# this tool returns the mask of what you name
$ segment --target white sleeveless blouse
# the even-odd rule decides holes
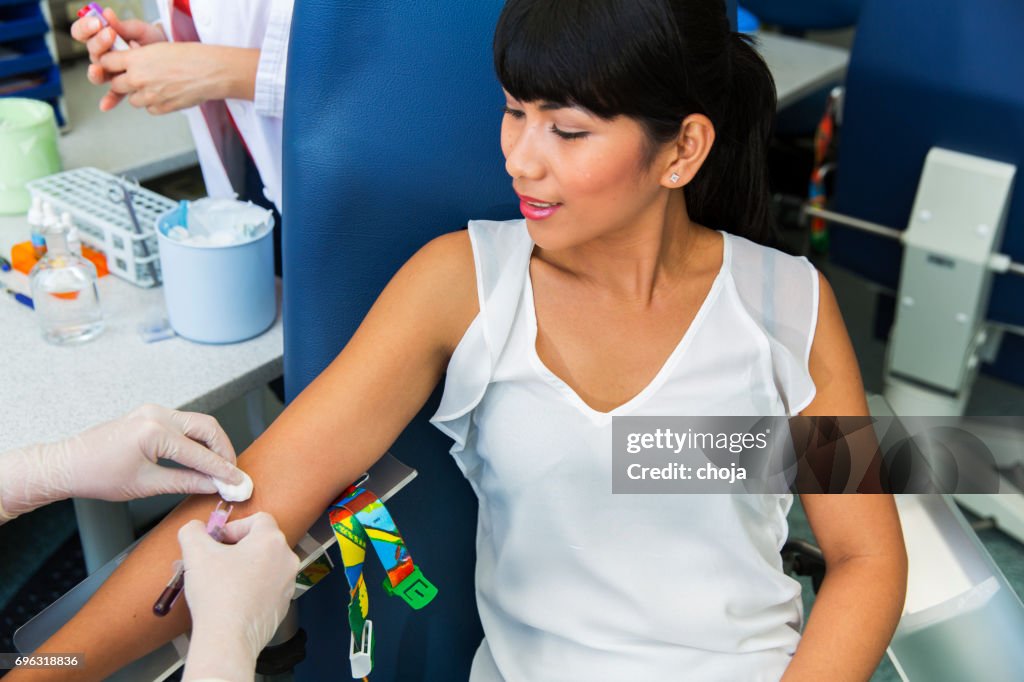
[[[795,415],[810,403],[816,391],[806,366],[817,318],[818,275],[809,262],[725,233],[723,266],[689,329],[651,383],[630,401],[607,413],[595,411],[540,361],[535,349],[537,327],[529,270],[533,245],[523,220],[503,222],[477,221],[468,225],[475,261],[480,310],[450,359],[441,405],[431,422],[455,440],[451,452],[479,498],[476,580],[477,600],[485,636],[472,665],[472,682],[600,680],[646,681],[686,679],[716,681],[779,680],[797,646],[803,617],[799,583],[783,573],[780,552],[787,536],[792,495],[612,495],[611,418],[618,415]]]

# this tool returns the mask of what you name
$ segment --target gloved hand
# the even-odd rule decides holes
[[[185,594],[192,617],[193,627],[183,681],[209,679],[252,680],[258,655],[273,636],[286,614],[293,594],[299,559],[289,547],[274,518],[266,512],[259,512],[225,525],[225,544],[218,543],[206,534],[204,525],[195,519],[182,527],[178,533],[185,571]]]
[[[70,497],[82,497],[119,501],[168,493],[192,493],[211,494],[217,492],[210,475],[236,485],[244,480],[242,472],[235,466],[236,456],[228,437],[213,417],[197,413],[181,412],[154,405],[145,405],[123,417],[92,428],[78,435],[56,443],[32,446],[0,455],[0,506],[10,518],[48,503]],[[172,460],[188,468],[182,469],[159,466],[157,459]]]

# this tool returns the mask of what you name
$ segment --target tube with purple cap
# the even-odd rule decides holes
[[[184,564],[180,559],[173,563],[173,574],[171,579],[163,590],[153,606],[153,613],[158,616],[166,616],[176,602],[184,588]],[[224,542],[224,528],[233,510],[233,506],[222,509],[223,501],[221,501],[211,513],[206,526],[206,531],[216,542]]]
[[[97,2],[91,2],[80,9],[77,14],[80,19],[88,16],[97,18],[104,29],[110,26],[109,22],[103,14],[104,9]],[[116,35],[112,50],[117,51],[128,50],[129,46],[120,35]]]

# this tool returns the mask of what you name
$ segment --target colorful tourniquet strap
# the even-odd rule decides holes
[[[339,544],[346,577],[350,586],[350,598],[348,617],[351,632],[350,660],[353,678],[366,677],[371,671],[374,645],[372,623],[368,618],[368,596],[363,573],[367,544],[374,549],[387,574],[383,584],[386,594],[402,598],[412,609],[419,609],[428,604],[437,595],[437,588],[427,580],[414,564],[403,539],[387,509],[375,494],[362,487],[352,486],[329,507],[329,519]]]

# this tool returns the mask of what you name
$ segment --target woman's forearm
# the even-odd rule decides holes
[[[177,528],[191,518],[200,518],[213,503],[209,497],[188,499],[145,539],[70,622],[40,647],[37,652],[76,652],[84,655],[84,668],[76,671],[76,680],[100,680],[185,631],[188,626],[187,607],[181,602],[163,619],[152,614],[152,605],[171,576],[171,562],[180,557],[175,536]],[[14,670],[8,679],[55,680],[66,679],[67,673],[57,670]]]
[[[72,620],[40,647],[39,652],[84,652],[85,668],[76,672],[76,680],[100,680],[186,631],[189,625],[188,610],[183,596],[168,616],[161,618],[152,614],[152,606],[171,576],[172,563],[181,556],[176,532],[190,519],[206,520],[219,499],[215,496],[194,496],[185,501],[148,535]],[[299,457],[290,455],[311,450],[287,436],[268,432],[239,461],[239,465],[255,480],[255,493],[251,500],[236,506],[231,518],[242,518],[260,510],[267,511],[276,518],[289,543],[294,546],[345,484],[366,469],[367,463],[356,458],[346,463],[332,462],[330,468],[315,456]],[[24,671],[13,671],[9,679],[54,680],[66,679],[66,672],[34,670],[30,676]]]
[[[290,545],[294,545],[344,488],[379,460],[426,401],[444,372],[451,351],[476,314],[471,245],[463,232],[436,240],[423,249],[394,277],[343,352],[287,408],[239,459],[239,467],[250,475],[256,487],[251,501],[236,505],[232,518],[242,518],[260,510],[272,514]],[[98,680],[184,631],[188,625],[185,604],[180,604],[164,619],[152,615],[152,605],[170,578],[172,562],[181,556],[176,532],[191,518],[205,521],[218,498],[210,496],[189,498],[149,535],[78,614],[39,649],[43,652],[85,652],[86,668],[75,680]],[[23,671],[15,671],[9,682],[24,679],[62,679],[64,673],[27,677]],[[464,292],[470,306],[449,292]]]
[[[866,556],[850,558],[828,566],[826,577],[816,598],[800,644],[783,678],[783,682],[808,682],[820,680],[862,682],[869,680],[885,652],[901,616],[906,592],[906,563],[902,557]]]

